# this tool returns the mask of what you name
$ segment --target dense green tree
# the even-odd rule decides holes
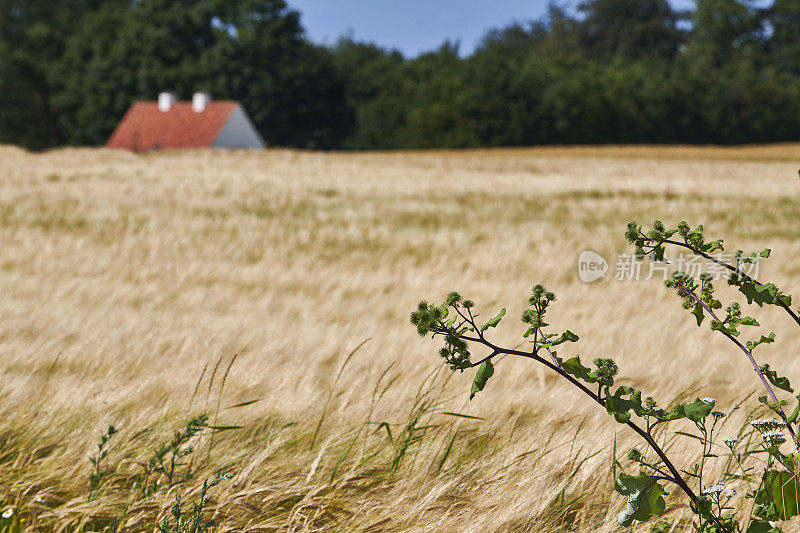
[[[458,45],[446,42],[438,50],[421,55],[411,62],[407,71],[408,98],[412,104],[407,114],[407,123],[402,139],[405,146],[416,148],[459,148],[477,146],[481,143],[476,131],[475,116],[475,107],[477,103],[477,93],[465,75],[464,65],[458,54]]]
[[[312,44],[304,33],[299,15],[282,0],[0,0],[0,141],[38,148],[67,144],[102,144],[133,100],[153,98],[166,89],[186,98],[195,91],[210,91],[216,98],[241,100],[269,144],[313,148],[384,149],[522,145],[549,143],[669,142],[726,143],[799,140],[800,121],[800,3],[796,0],[698,0],[693,11],[675,13],[667,0],[582,0],[576,13],[553,2],[542,20],[515,23],[488,32],[474,52],[464,58],[454,42],[414,58],[345,37],[329,48]]]
[[[337,64],[348,80],[348,100],[355,111],[358,129],[347,144],[354,148],[399,148],[464,147],[477,145],[480,141],[475,129],[474,110],[476,91],[466,78],[465,66],[458,54],[457,45],[445,42],[438,50],[423,54],[410,61],[405,61],[399,53],[386,51],[375,46],[354,43],[349,40],[341,40],[335,51]]]
[[[773,5],[767,11],[767,21],[771,31],[768,45],[770,57],[770,63],[783,71],[796,75],[800,75],[800,0],[774,0]]]
[[[206,68],[212,91],[240,100],[247,109],[268,143],[306,148],[336,148],[351,129],[351,116],[346,105],[345,83],[334,66],[331,51],[311,44],[305,39],[298,12],[289,9],[283,0],[224,0],[225,11],[220,13],[218,22],[212,21],[212,25],[220,25],[229,37],[219,51],[216,69]]]
[[[333,50],[333,59],[339,75],[346,80],[346,100],[351,113],[352,130],[345,143],[346,147],[368,149],[400,147],[402,144],[397,136],[405,124],[409,102],[404,90],[406,63],[404,58],[400,52],[386,50],[373,44],[355,42],[349,38],[343,38],[338,41]]]
[[[62,142],[69,144],[102,145],[132,101],[138,99],[153,99],[148,87],[142,87],[137,70],[133,67],[138,59],[128,33],[135,30],[132,13],[125,9],[120,9],[116,6],[106,6],[85,15],[81,21],[78,30],[66,40],[61,60],[54,65],[50,75],[57,89],[52,98],[52,106],[56,116]]]
[[[696,0],[696,9],[692,16],[693,25],[691,38],[689,44],[689,53],[697,61],[702,61],[707,64],[702,68],[715,68],[724,65],[744,61],[756,61],[764,42],[764,34],[763,17],[760,10],[755,8],[751,0]]]
[[[84,15],[92,12],[105,2],[98,0],[0,0],[0,142],[13,142],[36,148],[55,145],[62,141],[52,103],[52,98],[57,89],[51,75],[52,70],[57,67],[65,41],[70,38]],[[120,7],[124,2],[116,0],[110,0],[105,4]]]
[[[668,0],[588,0],[578,4],[578,9],[585,17],[578,27],[580,42],[587,56],[605,61],[621,58],[628,60],[637,60],[645,58],[671,58],[677,51],[684,37],[677,26],[678,17]]]
[[[467,62],[468,83],[475,88],[474,105],[477,133],[481,144],[492,146],[520,145],[525,143],[524,125],[529,115],[525,106],[532,93],[526,88],[520,86],[519,80],[522,67],[530,56],[541,53],[549,34],[546,24],[541,21],[526,26],[516,23],[506,28],[489,32],[485,37]]]

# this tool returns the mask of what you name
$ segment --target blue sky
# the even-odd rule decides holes
[[[288,4],[302,14],[301,21],[311,39],[320,44],[333,44],[339,36],[348,34],[358,40],[372,42],[388,48],[397,48],[408,56],[415,56],[422,52],[437,48],[446,39],[461,41],[461,54],[469,54],[488,29],[507,25],[515,20],[524,21],[539,18],[546,12],[547,0],[287,0]],[[673,4],[684,8],[692,4],[691,0],[675,0]],[[574,1],[566,5],[574,5],[578,2]]]

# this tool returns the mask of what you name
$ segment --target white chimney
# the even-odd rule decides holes
[[[192,100],[192,108],[194,112],[201,113],[204,111],[207,105],[211,100],[211,94],[199,92],[194,94]]]
[[[177,99],[174,93],[167,92],[163,92],[158,95],[158,107],[161,112],[168,112]]]

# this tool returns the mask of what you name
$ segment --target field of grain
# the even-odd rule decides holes
[[[744,148],[618,147],[334,154],[273,150],[258,152],[172,152],[142,155],[95,149],[69,149],[37,154],[0,146],[0,507],[13,509],[28,531],[153,531],[180,493],[187,506],[197,499],[203,480],[225,471],[234,476],[213,488],[206,517],[216,519],[215,531],[613,531],[624,499],[613,491],[614,444],[623,468],[632,468],[623,455],[636,441],[629,431],[533,361],[502,359],[483,393],[468,402],[472,372],[451,374],[437,358],[438,343],[418,337],[407,317],[420,299],[439,301],[454,288],[476,301],[482,314],[510,311],[492,338],[511,347],[522,344],[520,317],[533,284],[542,283],[559,296],[550,313],[551,331],[574,330],[582,339],[562,353],[614,357],[621,368],[618,382],[639,387],[665,405],[677,397],[712,396],[727,410],[758,386],[737,349],[695,323],[659,280],[614,281],[616,254],[630,252],[623,235],[628,220],[703,223],[708,237],[724,237],[730,251],[772,248],[773,256],[758,273],[790,292],[800,290],[800,145]],[[192,416],[207,412],[213,425],[244,427],[193,438],[194,452],[185,458],[193,478],[145,497],[130,487],[141,465]],[[776,331],[779,342],[760,349],[763,360],[800,380],[800,336],[780,310],[754,308],[761,332]],[[577,278],[577,256],[589,248],[612,262],[607,278],[587,285]],[[110,423],[118,427],[102,465],[110,471],[92,498],[88,487],[97,441]],[[688,530],[689,510],[668,499],[673,531]],[[692,460],[695,450],[687,438],[670,444],[678,462]]]

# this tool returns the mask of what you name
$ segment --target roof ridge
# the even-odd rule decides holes
[[[211,100],[202,112],[194,112],[191,101],[182,101],[174,103],[169,111],[164,112],[159,109],[157,101],[137,101],[131,105],[105,145],[112,148],[122,148],[137,151],[145,151],[168,148],[194,148],[211,147],[219,134],[232,115],[239,102],[232,100]]]

